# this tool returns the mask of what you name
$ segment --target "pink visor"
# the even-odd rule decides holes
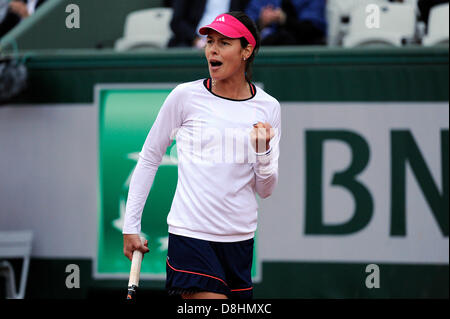
[[[210,24],[199,29],[199,33],[202,35],[208,35],[208,29],[214,30],[229,38],[239,38],[243,37],[254,47],[256,47],[256,43],[255,39],[251,33],[239,20],[232,16],[227,14],[221,14]]]

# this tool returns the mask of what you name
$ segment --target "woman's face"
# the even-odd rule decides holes
[[[218,80],[224,80],[234,75],[242,73],[242,77],[245,72],[245,62],[243,59],[247,50],[242,48],[240,40],[228,38],[221,34],[211,29],[207,37],[207,43],[205,49],[205,55],[208,62],[208,65],[211,78]]]

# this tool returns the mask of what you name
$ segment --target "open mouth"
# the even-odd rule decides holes
[[[210,60],[210,63],[212,67],[220,67],[223,63],[217,60]]]

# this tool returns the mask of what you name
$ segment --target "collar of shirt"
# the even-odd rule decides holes
[[[35,11],[38,0],[28,0],[27,3],[27,7],[29,15],[32,15]]]

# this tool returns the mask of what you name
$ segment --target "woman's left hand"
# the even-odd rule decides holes
[[[267,122],[263,123],[259,122],[253,125],[253,129],[250,134],[251,143],[254,149],[257,153],[261,153],[265,152],[269,149],[270,145],[269,146],[270,140],[275,136],[274,130],[271,125]]]

